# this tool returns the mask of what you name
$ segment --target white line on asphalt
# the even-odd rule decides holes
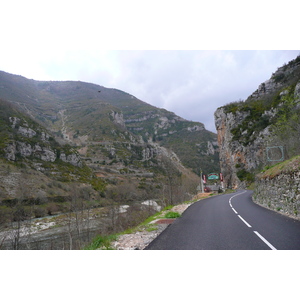
[[[237,214],[239,213],[232,207],[232,210]]]
[[[231,202],[232,198],[233,198],[242,194],[246,193],[248,191],[244,191],[240,193],[233,196],[229,199],[229,204],[231,204]]]
[[[273,250],[278,250],[270,243],[262,236],[256,231],[252,231],[265,243]]]
[[[229,199],[229,204],[232,209],[238,216],[248,227],[253,227],[248,223],[239,215],[238,214],[237,212],[233,207],[231,203],[232,198],[233,198],[242,194],[246,193],[246,191],[243,192],[238,194],[237,194],[233,196]],[[253,231],[261,240],[273,250],[278,250],[270,243],[262,236],[256,231]]]
[[[248,223],[247,223],[239,214],[238,217],[249,227],[253,227]]]
[[[233,211],[237,214],[239,213],[233,208],[233,207],[231,203],[232,198],[233,198],[239,195],[246,193],[246,191],[244,191],[240,193],[233,196],[229,199],[229,204]]]

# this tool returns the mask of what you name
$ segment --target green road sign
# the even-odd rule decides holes
[[[213,173],[209,174],[207,179],[210,180],[218,180],[219,178],[219,174],[217,173]]]

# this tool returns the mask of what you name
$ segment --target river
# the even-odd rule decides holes
[[[17,223],[12,224],[6,228],[0,229],[0,249],[5,250],[75,250],[82,249],[87,245],[98,235],[107,235],[122,231],[141,222],[150,215],[156,212],[157,208],[139,203],[130,206],[126,205],[99,208],[81,212],[76,215],[62,214],[24,221],[19,227]]]

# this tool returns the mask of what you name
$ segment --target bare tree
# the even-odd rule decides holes
[[[28,177],[24,174],[19,178],[18,185],[18,195],[16,199],[12,200],[12,206],[11,215],[10,222],[11,220],[10,238],[13,250],[18,250],[20,247],[20,240],[22,236],[27,237],[27,242],[30,243],[31,229],[31,211],[26,210],[25,204],[26,200],[30,198],[31,194],[31,190],[27,182]],[[24,221],[27,220],[27,222]]]
[[[165,182],[164,186],[165,188],[163,192],[165,198],[166,197],[168,196],[167,205],[174,205],[179,200],[178,197],[178,187],[182,185],[181,178],[181,174],[171,161],[170,159],[166,157],[162,157],[161,162],[162,162],[162,166],[164,170],[165,174]]]
[[[90,232],[91,206],[90,202],[91,196],[91,188],[79,188],[75,185],[73,185],[69,200],[69,207],[67,221],[68,234],[69,238],[70,249],[81,248],[83,238],[87,233],[87,239],[90,240]]]

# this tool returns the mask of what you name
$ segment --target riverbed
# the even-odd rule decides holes
[[[88,211],[83,211],[72,213],[55,215],[23,221],[21,224],[14,223],[0,229],[0,249],[5,250],[75,250],[82,249],[94,239],[98,235],[106,235],[122,231],[138,222],[143,218],[156,212],[157,210],[157,204],[153,202],[151,206],[143,204],[125,205],[110,207],[93,208]]]

